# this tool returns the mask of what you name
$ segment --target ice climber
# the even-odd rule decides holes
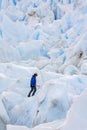
[[[39,75],[37,73],[33,73],[35,74],[31,77],[30,84],[31,89],[28,95],[29,98],[31,95],[32,92],[32,97],[34,95],[37,89],[36,88],[36,77]]]

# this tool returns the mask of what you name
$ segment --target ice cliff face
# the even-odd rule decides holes
[[[0,117],[0,129],[2,130],[6,130],[6,124],[10,122],[9,116],[8,115],[3,104],[3,101],[1,97],[0,98],[0,112],[1,110]]]

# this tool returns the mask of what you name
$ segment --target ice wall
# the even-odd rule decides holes
[[[6,130],[6,124],[10,122],[10,120],[5,108],[4,103],[3,105],[3,100],[1,99],[4,99],[0,97],[0,129],[2,130]]]

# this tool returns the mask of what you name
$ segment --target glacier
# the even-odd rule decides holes
[[[84,1],[80,0],[31,0],[0,0],[0,107],[1,112],[0,115],[0,130],[12,130],[16,129],[20,130],[35,130],[39,129],[50,130],[72,130],[73,127],[76,130],[87,130],[87,123],[86,125],[87,118],[86,106],[87,78],[87,35],[87,0]],[[34,97],[27,98],[30,89],[29,84],[30,79],[33,73],[38,72],[37,83],[37,91]]]

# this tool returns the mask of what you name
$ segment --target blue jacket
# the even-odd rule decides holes
[[[32,76],[30,83],[31,88],[32,86],[35,87],[36,87],[36,76]]]

